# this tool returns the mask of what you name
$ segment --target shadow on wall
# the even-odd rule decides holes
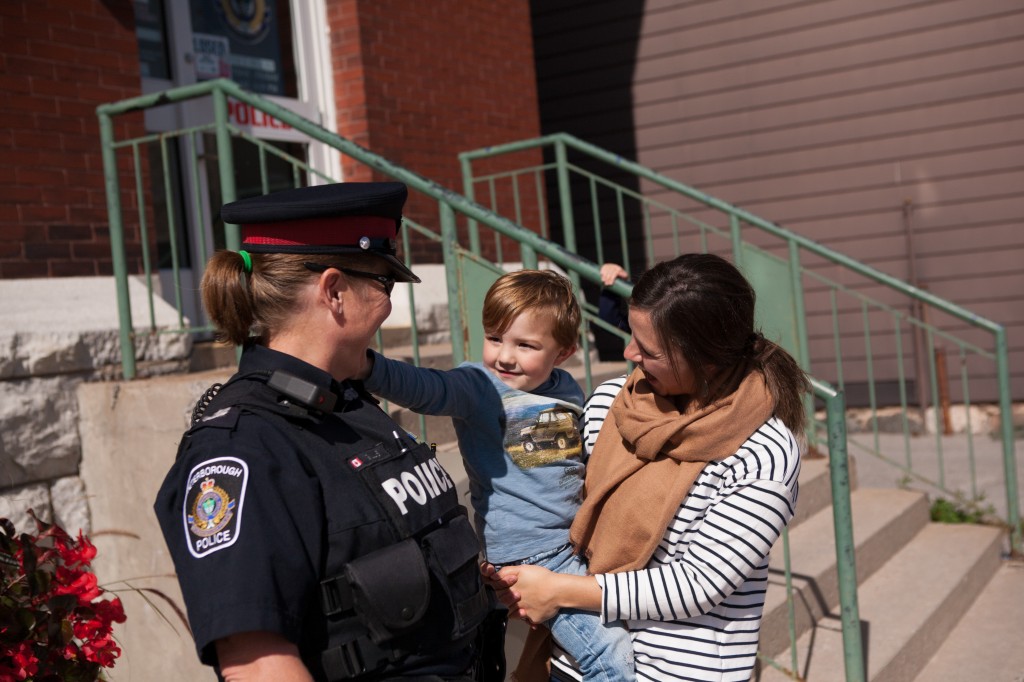
[[[637,159],[632,92],[640,30],[645,6],[644,1],[587,3],[576,0],[531,0],[531,7],[536,75],[542,134],[568,133],[630,160]],[[624,263],[623,251],[618,239],[618,205],[612,192],[598,193],[598,208],[603,228],[603,259],[598,259],[589,184],[582,177],[574,176],[572,184],[573,211],[578,254],[593,261],[603,260],[622,263],[635,278],[645,266],[643,249],[630,242],[630,263]],[[546,182],[552,238],[563,244],[561,212],[555,204],[559,195],[555,171],[548,171]],[[607,166],[569,155],[572,162],[637,192],[640,188],[636,176],[614,174]],[[595,328],[595,342],[617,358],[623,343],[611,334]],[[627,226],[640,226],[642,219],[637,202],[624,202],[624,217]],[[582,287],[588,301],[598,301],[598,287],[589,284]],[[554,163],[553,151],[546,150],[545,163]]]

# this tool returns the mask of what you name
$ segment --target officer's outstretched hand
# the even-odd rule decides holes
[[[494,565],[485,561],[480,564],[480,571],[484,584],[495,591],[496,595],[505,607],[513,608],[520,596],[510,589],[516,583],[516,577],[510,572],[501,573]]]
[[[564,583],[566,587],[576,587],[575,583],[582,581],[583,587],[588,587],[591,582],[596,589],[598,583],[591,577],[557,574],[539,566],[525,565],[508,566],[496,571],[494,566],[485,562],[481,567],[481,572],[485,582],[494,589],[499,599],[509,610],[509,616],[520,618],[533,625],[545,622],[558,613],[559,609],[566,605],[561,602],[559,594]],[[598,604],[601,592],[598,587]]]

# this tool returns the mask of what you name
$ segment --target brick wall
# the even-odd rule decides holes
[[[328,3],[339,134],[446,187],[462,192],[458,152],[540,135],[533,57],[529,4],[524,0],[497,3],[490,0],[435,0],[417,3],[400,0],[336,0]],[[438,221],[436,203],[412,195],[405,215],[436,229]],[[538,227],[533,183],[522,189],[523,223],[534,230]],[[435,243],[417,239],[412,245],[414,261],[440,262],[440,252]],[[347,180],[373,180],[372,171],[345,158],[342,169]],[[510,187],[498,193],[498,207],[511,216]],[[504,244],[503,259],[514,260],[519,254],[508,244]],[[493,240],[484,239],[484,247],[494,255]],[[479,196],[477,200],[489,205],[491,198]],[[538,164],[541,156],[537,152],[529,156]]]
[[[0,278],[50,277],[111,274],[111,260],[96,105],[139,94],[140,80],[132,10],[129,0],[36,0],[32,2],[0,2],[0,90],[5,94],[0,103],[0,196]],[[140,117],[118,124],[141,131]],[[132,209],[132,195],[127,191],[122,201],[127,211]]]

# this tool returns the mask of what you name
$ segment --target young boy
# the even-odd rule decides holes
[[[370,392],[422,414],[451,415],[469,479],[472,506],[487,560],[497,566],[530,563],[563,573],[586,574],[586,569],[568,543],[568,530],[579,507],[584,471],[578,423],[584,396],[573,377],[557,367],[576,351],[581,315],[570,280],[552,271],[521,270],[501,276],[486,294],[483,310],[484,346],[482,363],[465,363],[449,371],[419,368],[371,352],[364,385]],[[579,661],[585,680],[634,680],[632,650],[627,632],[621,625],[603,626],[596,615],[564,609],[548,624],[556,640]]]

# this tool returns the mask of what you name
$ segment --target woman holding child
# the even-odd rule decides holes
[[[584,407],[583,446],[590,452],[583,503],[569,533],[576,552],[587,559],[590,576],[558,574],[537,566],[483,567],[513,614],[539,624],[565,608],[598,613],[603,623],[624,619],[632,635],[637,679],[749,680],[753,670],[767,583],[768,553],[795,511],[801,457],[796,437],[804,427],[803,396],[809,383],[791,356],[754,330],[754,291],[735,267],[715,255],[689,254],[655,266],[637,281],[630,301],[629,322],[633,336],[623,355],[637,365],[632,374],[600,385]],[[545,677],[544,666],[524,657],[517,674],[521,681]],[[553,675],[567,674],[566,665],[554,660]]]

